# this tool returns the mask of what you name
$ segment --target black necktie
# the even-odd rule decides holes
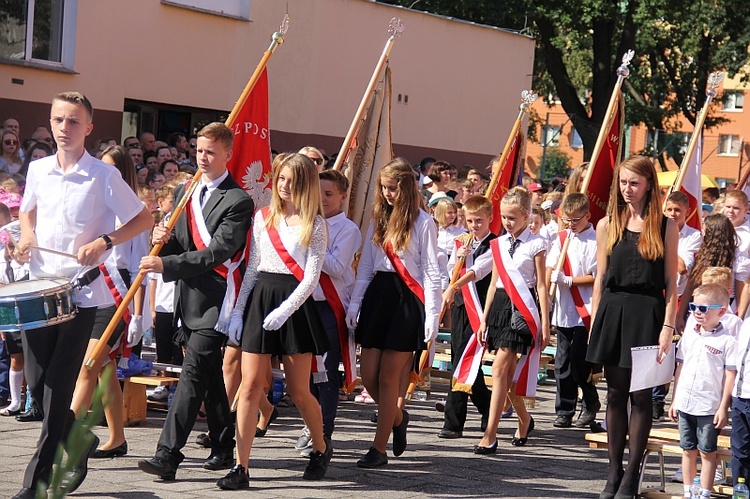
[[[206,193],[207,195],[208,186],[204,185],[200,191],[199,200],[201,207],[204,207],[205,203]]]
[[[520,244],[521,240],[516,238],[511,240],[511,244],[509,248],[509,253],[511,257],[512,258],[517,248]]]

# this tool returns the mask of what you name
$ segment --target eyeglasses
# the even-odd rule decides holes
[[[17,140],[7,139],[9,140],[4,140],[4,144],[7,145],[18,145],[18,141]]]
[[[580,217],[576,218],[567,218],[563,217],[560,219],[564,222],[562,223],[570,224],[574,224],[578,222],[584,218],[588,213]]]
[[[319,166],[323,164],[323,159],[321,158],[310,158],[315,164]]]
[[[695,312],[697,311],[703,314],[707,313],[709,309],[719,309],[724,306],[716,304],[706,305],[697,305],[691,301],[688,306],[690,312]]]
[[[197,146],[197,144],[189,144],[189,147],[195,149]]]

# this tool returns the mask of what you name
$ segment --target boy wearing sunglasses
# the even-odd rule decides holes
[[[737,345],[736,340],[723,326],[721,320],[729,304],[729,294],[725,288],[717,284],[705,284],[695,290],[689,307],[695,326],[691,328],[686,327],[677,348],[674,398],[669,410],[670,419],[678,422],[680,434],[680,445],[683,450],[682,467],[684,491],[687,496],[697,472],[697,460],[699,453],[701,458],[701,497],[709,497],[713,486],[717,460],[716,454],[718,433],[728,422],[728,412],[731,402],[731,394],[736,374],[735,360]]]

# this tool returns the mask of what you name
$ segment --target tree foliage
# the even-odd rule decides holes
[[[385,0],[384,3],[397,4],[448,16],[519,31],[533,35],[537,41],[534,87],[541,95],[556,95],[582,138],[586,158],[591,155],[616,79],[616,70],[625,51],[633,48],[637,54],[623,89],[626,101],[626,121],[631,124],[644,124],[650,129],[676,130],[681,116],[694,124],[698,112],[704,104],[707,79],[710,72],[723,69],[731,77],[739,73],[747,81],[748,48],[750,44],[750,2],[739,0],[710,1],[700,0],[509,0],[501,2],[486,0]],[[710,113],[705,126],[710,127],[721,123],[722,119]]]

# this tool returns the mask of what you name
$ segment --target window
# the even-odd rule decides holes
[[[739,156],[741,146],[740,139],[738,135],[719,135],[719,146],[718,155]]]
[[[73,69],[73,56],[75,44],[75,29],[77,0],[19,0],[12,2],[0,2],[0,59],[40,63]]]
[[[561,129],[560,125],[544,125],[542,129],[542,146],[551,146],[555,147],[559,145],[559,140]]]
[[[583,146],[582,140],[579,134],[575,128],[573,128],[572,131],[572,135],[570,143],[570,147],[578,149],[578,148],[582,148]]]
[[[249,6],[250,0],[161,0],[162,4],[185,8],[226,17],[249,20]]]
[[[744,103],[744,91],[727,91],[722,106],[722,111],[742,111]]]

